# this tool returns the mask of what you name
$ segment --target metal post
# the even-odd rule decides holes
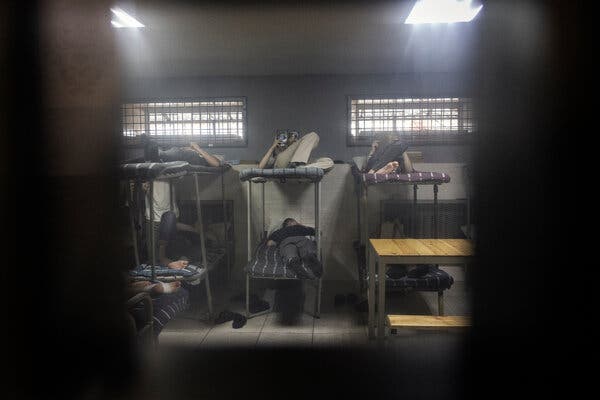
[[[444,295],[443,291],[438,291],[438,312],[439,316],[444,316]]]
[[[321,191],[321,182],[315,182],[315,232],[317,244],[317,255],[320,262],[323,263],[321,251],[321,242],[320,219]],[[315,317],[320,318],[320,305],[321,299],[322,281],[322,277],[319,277],[317,291],[316,302],[317,308]],[[323,272],[324,274],[324,267]]]
[[[249,275],[250,274],[246,273],[246,305],[245,303],[246,311],[246,318],[250,318],[249,304],[249,300],[250,292],[249,294],[250,288],[250,280]]]
[[[262,195],[262,223],[261,236],[261,240],[263,240],[266,238],[265,225],[265,183],[267,182],[262,182],[261,190],[262,192],[261,197]]]
[[[201,204],[199,187],[198,178],[197,174],[194,174],[195,191],[196,197],[197,218],[200,230],[199,235],[200,233],[201,250],[202,264],[204,268],[208,271],[208,267],[206,253],[204,232],[203,225],[203,220]]]
[[[468,170],[468,167],[465,167],[466,183],[466,205],[467,211],[466,209],[467,217],[466,215],[467,224],[466,235],[468,239],[471,239],[471,206],[470,202],[471,192],[470,182]]]
[[[250,263],[252,256],[252,249],[251,234],[252,230],[251,223],[251,197],[252,193],[251,184],[252,184],[251,180],[248,180],[247,193],[247,259]]]
[[[368,293],[367,297],[368,305],[368,334],[370,339],[373,339],[375,336],[375,308],[376,300],[375,296],[376,290],[375,284],[376,286],[375,271],[376,267],[375,256],[372,251],[370,244],[371,243],[367,243],[366,248],[368,264]]]
[[[434,183],[434,234],[434,238],[438,239],[438,185]]]
[[[369,232],[368,216],[369,212],[368,207],[368,187],[365,183],[365,185],[363,189],[363,205],[364,209],[363,222],[363,238],[362,243],[366,246],[364,247],[368,246]]]
[[[320,182],[315,182],[315,232],[317,244],[317,253],[320,261],[322,261],[321,252],[321,243],[320,220],[320,204],[321,200],[320,187],[321,183]]]
[[[356,194],[357,208],[357,227],[358,233],[359,245],[362,240],[361,225],[361,198],[362,186],[360,182],[357,183],[357,187],[355,190]]]
[[[171,184],[171,181],[168,181],[169,189],[169,205],[170,211],[174,212],[174,185]]]
[[[413,185],[413,206],[412,225],[411,229],[413,236],[413,238],[417,238],[417,195],[418,185],[414,184],[416,185]]]
[[[199,185],[198,180],[198,175],[193,173],[194,179],[195,187],[197,215],[197,219],[199,224],[201,248],[202,265],[205,270],[205,282],[207,293],[207,300],[209,312],[209,319],[212,315],[212,298],[210,289],[209,276],[209,272],[206,252],[204,231],[203,222],[202,210],[201,206]]]
[[[383,340],[385,337],[385,308],[386,276],[387,265],[385,261],[378,257],[377,274],[378,293],[377,294],[378,299],[377,304],[377,336],[378,340]]]
[[[156,260],[156,245],[154,225],[154,181],[150,179],[149,186],[150,212],[150,231],[151,253],[151,259],[152,263],[151,268],[151,278],[153,282],[156,278],[155,270]]]
[[[127,181],[128,205],[130,221],[131,226],[133,243],[135,260],[136,266],[140,265],[139,253],[138,244],[137,230],[135,226],[133,211],[133,193],[131,189],[131,182]]]
[[[228,234],[228,230],[227,221],[228,223],[227,207],[225,199],[225,191],[224,176],[224,172],[221,172],[221,188],[223,216],[223,223],[224,233],[223,238],[225,243],[224,244],[226,256],[227,270],[227,278],[229,282],[231,275],[231,267],[230,250]]]

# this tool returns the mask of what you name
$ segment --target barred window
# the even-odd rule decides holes
[[[407,139],[409,143],[430,142],[448,142],[467,137],[475,130],[471,98],[408,98],[386,97],[377,98],[373,97],[349,97],[349,129],[348,140],[350,145],[367,145],[371,143],[375,135],[382,133],[391,133]]]
[[[195,141],[204,145],[220,147],[233,146],[245,146],[247,142],[246,131],[246,102],[244,97],[237,98],[216,98],[168,102],[164,101],[129,103],[122,105],[122,130],[126,143],[135,144],[139,142],[139,136],[145,134],[160,144],[180,145],[190,141]]]

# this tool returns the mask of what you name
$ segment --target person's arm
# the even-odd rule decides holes
[[[267,241],[267,246],[277,246],[280,240],[280,236],[282,229],[279,229],[275,231],[271,233],[272,234],[268,236]]]
[[[258,166],[259,169],[265,168],[273,152],[277,146],[279,142],[277,139],[276,139],[267,151],[259,163]]]
[[[206,160],[209,165],[213,167],[217,167],[221,166],[221,161],[209,153],[203,150],[197,143],[191,141],[190,145],[192,150],[193,150],[199,154]]]

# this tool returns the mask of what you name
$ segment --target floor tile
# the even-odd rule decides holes
[[[257,346],[262,347],[269,346],[278,347],[310,347],[312,343],[312,334],[308,333],[285,333],[263,332],[260,335]]]

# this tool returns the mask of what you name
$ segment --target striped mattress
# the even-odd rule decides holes
[[[265,241],[258,246],[253,258],[249,261],[244,270],[252,277],[259,278],[299,279],[296,273],[287,267],[279,252],[278,246],[267,246]],[[308,273],[308,269],[302,261],[302,266]]]

